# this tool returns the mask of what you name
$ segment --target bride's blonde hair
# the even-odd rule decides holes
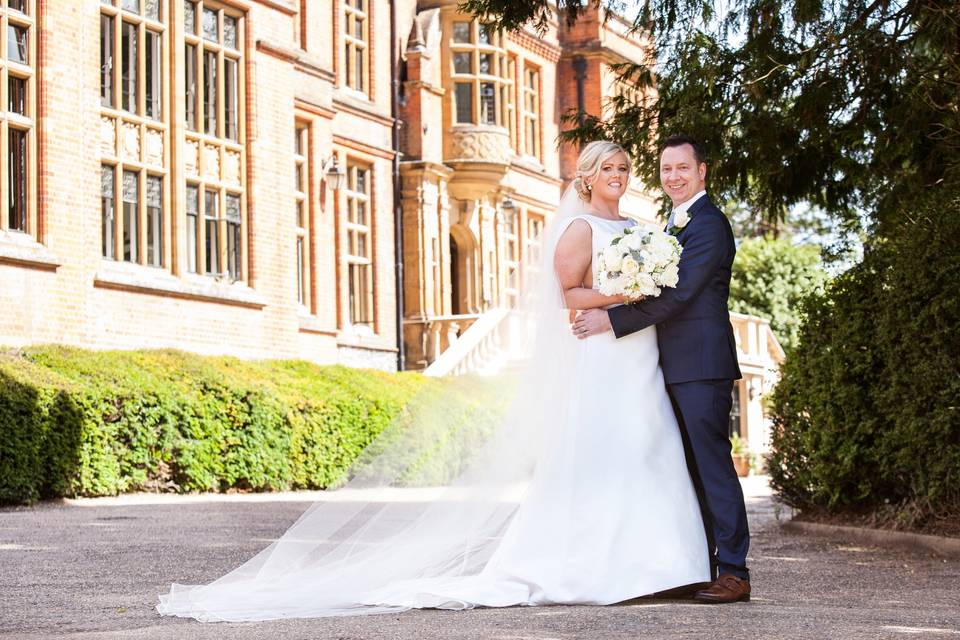
[[[587,184],[587,180],[594,178],[598,175],[603,161],[618,153],[623,153],[627,159],[627,165],[632,168],[632,162],[629,153],[619,144],[607,141],[592,141],[582,149],[578,159],[576,173],[572,184],[581,199],[586,202],[590,202],[592,194]]]

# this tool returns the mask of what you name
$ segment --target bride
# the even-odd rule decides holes
[[[348,485],[311,507],[283,536],[242,566],[208,585],[173,585],[157,607],[159,613],[209,621],[239,621],[384,613],[416,608],[460,609],[522,605],[609,604],[711,579],[707,545],[697,499],[685,463],[680,433],[661,373],[655,326],[617,340],[610,331],[580,341],[570,334],[568,311],[622,305],[623,298],[602,296],[594,287],[593,256],[633,221],[619,216],[619,204],[630,179],[630,158],[618,144],[597,141],[586,145],[579,157],[576,175],[546,233],[537,286],[527,285],[517,327],[531,326],[529,365],[516,388],[516,397],[491,433],[477,445],[476,429],[451,427],[444,399],[425,401],[405,423],[385,432],[361,458]],[[397,489],[395,485],[440,448],[460,454],[463,470],[444,487]]]

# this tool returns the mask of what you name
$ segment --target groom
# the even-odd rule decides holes
[[[704,148],[689,136],[675,135],[665,141],[660,160],[661,185],[674,206],[666,228],[683,245],[677,288],[665,288],[660,296],[613,308],[586,310],[579,315],[572,330],[579,339],[610,330],[619,338],[656,324],[662,371],[684,437],[691,474],[700,496],[714,575],[720,574],[708,588],[695,592],[694,599],[707,603],[724,603],[750,600],[750,583],[746,561],[749,533],[743,494],[732,461],[727,428],[732,399],[732,384],[741,377],[727,305],[732,265],[736,250],[730,224],[704,191],[707,168]]]

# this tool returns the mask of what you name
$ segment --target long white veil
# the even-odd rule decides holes
[[[207,585],[173,585],[157,607],[159,613],[211,621],[247,621],[294,617],[315,617],[396,612],[404,608],[369,604],[375,591],[410,580],[478,575],[496,549],[540,460],[551,452],[551,426],[561,425],[568,414],[578,342],[569,332],[569,318],[552,264],[557,240],[573,218],[587,209],[572,187],[565,191],[556,216],[546,225],[538,264],[525,264],[525,284],[514,327],[527,334],[512,342],[526,345],[523,372],[506,379],[460,378],[443,387],[443,393],[422,396],[360,456],[349,472],[350,480],[327,499],[314,503],[282,537],[235,570]]]

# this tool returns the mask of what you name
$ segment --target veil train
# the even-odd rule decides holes
[[[552,265],[557,241],[571,220],[587,208],[572,187],[567,187],[555,218],[546,225],[538,265],[525,265],[527,280],[513,326],[526,333],[516,342],[525,345],[524,370],[513,380],[464,378],[445,385],[443,394],[423,394],[367,448],[350,469],[348,482],[328,499],[313,504],[280,538],[238,568],[206,585],[175,585],[159,598],[158,613],[207,621],[248,621],[286,618],[376,614],[402,611],[404,607],[368,605],[370,594],[401,581],[478,575],[495,551],[537,463],[549,451],[551,425],[562,424],[568,409],[577,341],[570,339],[568,314]],[[416,489],[401,489],[397,486],[421,486]]]

